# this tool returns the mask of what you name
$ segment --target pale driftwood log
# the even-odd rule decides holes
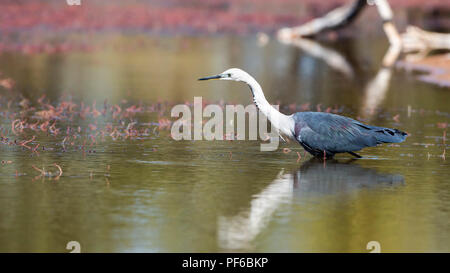
[[[388,67],[392,67],[397,60],[401,52],[402,48],[402,41],[398,32],[394,24],[390,21],[383,23],[383,28],[385,32],[388,37],[390,43],[390,47],[389,47],[387,52],[383,58],[382,62],[383,66]]]
[[[405,57],[409,60],[420,59],[428,55],[431,51],[440,49],[444,49],[450,50],[450,34],[444,33],[438,33],[426,31],[414,26],[408,26],[405,33],[403,33],[401,37],[403,45],[403,52],[410,54]]]
[[[390,66],[395,62],[399,52],[410,53],[417,53],[411,54],[406,58],[413,59],[417,59],[426,56],[430,51],[438,49],[450,49],[450,34],[438,33],[426,31],[414,26],[408,26],[406,32],[401,37],[392,21],[393,17],[393,12],[387,0],[367,0],[370,5],[375,5],[383,22],[383,29],[387,36],[391,45],[389,52],[390,54],[386,55],[383,61],[383,65]],[[357,0],[354,1],[333,10],[321,18],[317,18],[303,25],[297,27],[281,29],[278,33],[278,37],[282,40],[304,37],[313,36],[325,31],[343,27],[351,23],[363,9],[366,5],[366,0]]]
[[[313,20],[300,26],[291,28],[285,28],[281,29],[278,33],[279,37],[286,39],[287,38],[291,38],[308,37],[313,36],[322,32],[339,28],[343,27],[351,23],[366,5],[366,0],[357,0],[335,9],[331,11],[324,16]]]
[[[402,48],[402,43],[401,38],[393,22],[392,23],[393,17],[393,13],[391,8],[387,0],[373,0],[373,1],[377,8],[379,14],[383,21],[383,29],[385,33],[389,40],[390,46],[385,56],[384,56],[382,64],[386,67],[392,67],[398,58]]]
[[[348,4],[333,10],[321,18],[317,18],[303,25],[297,27],[281,29],[278,33],[278,38],[285,41],[289,39],[293,39],[302,37],[313,36],[322,32],[343,27],[352,22],[363,9],[366,5],[366,0],[356,0]],[[395,26],[392,22],[393,17],[393,13],[387,0],[372,0],[370,3],[374,4],[377,8],[379,14],[383,21],[383,28],[388,38],[391,45],[390,50],[392,54],[384,58],[383,65],[390,66],[394,63],[398,54],[401,50],[401,39]]]

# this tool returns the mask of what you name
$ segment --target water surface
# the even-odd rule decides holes
[[[256,37],[216,36],[207,38],[191,37],[142,37],[128,36],[120,41],[120,45],[139,44],[135,47],[115,48],[108,47],[99,51],[28,55],[11,52],[0,55],[0,69],[4,75],[13,78],[18,92],[32,102],[45,93],[51,102],[58,103],[63,95],[77,102],[119,103],[192,102],[194,96],[202,96],[204,100],[246,105],[252,102],[248,88],[239,83],[221,82],[196,82],[197,78],[221,72],[230,67],[240,67],[251,73],[261,84],[270,103],[281,103],[282,111],[289,113],[308,103],[311,110],[336,109],[339,113],[381,126],[399,128],[411,134],[405,143],[365,149],[361,153],[365,158],[353,161],[349,155],[341,155],[324,163],[305,157],[297,161],[297,151],[303,155],[303,149],[295,143],[282,144],[276,152],[260,152],[260,141],[173,141],[167,131],[156,131],[145,137],[114,141],[109,138],[84,152],[75,147],[64,152],[60,144],[63,137],[39,136],[42,144],[51,149],[33,155],[28,150],[2,143],[0,173],[0,252],[69,252],[65,248],[68,241],[80,241],[82,252],[216,252],[239,251],[274,252],[365,252],[368,241],[379,241],[383,252],[450,251],[450,183],[450,164],[443,154],[448,145],[443,138],[444,124],[450,122],[450,90],[419,82],[414,75],[395,69],[381,69],[381,60],[387,49],[387,41],[380,39],[357,39],[321,44],[327,49],[339,53],[347,64],[333,67],[322,58],[293,45],[285,45],[273,40],[264,46],[259,46]],[[40,176],[31,165],[56,171],[52,163],[58,163],[65,171],[58,180]],[[1,126],[7,131],[11,126],[6,104],[2,104]],[[150,114],[137,117],[140,124],[158,123],[158,115]],[[11,140],[26,138],[8,133]],[[71,125],[87,126],[87,122],[79,121]],[[292,151],[286,154],[281,149],[289,147]]]

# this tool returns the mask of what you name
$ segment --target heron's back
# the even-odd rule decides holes
[[[407,134],[396,129],[393,129],[367,125],[353,119],[335,114],[320,112],[299,112],[293,115],[295,122],[295,136],[300,143],[306,148],[312,149],[312,153],[322,153],[325,151],[331,154],[344,152],[357,151],[363,148],[374,146],[381,143],[403,142]]]

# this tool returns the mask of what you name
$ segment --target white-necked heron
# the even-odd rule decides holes
[[[280,112],[268,103],[264,95],[261,87],[257,81],[245,71],[237,68],[231,68],[217,75],[201,78],[198,80],[207,80],[214,79],[240,81],[244,82],[250,87],[255,105],[271,122],[281,133],[291,138],[295,138],[303,147],[308,152],[317,157],[322,157],[331,158],[337,153],[349,153],[357,158],[362,157],[355,153],[363,148],[375,146],[382,143],[396,143],[403,142],[408,135],[400,130],[367,125],[356,120],[346,117],[334,114],[321,112],[298,112],[290,115],[286,115]]]

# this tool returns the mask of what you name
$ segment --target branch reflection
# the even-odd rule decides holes
[[[359,112],[359,116],[370,121],[375,115],[377,110],[386,97],[392,75],[392,68],[399,56],[401,51],[401,43],[392,43],[383,57],[382,64],[378,72],[374,78],[370,80],[364,89],[364,97]],[[333,49],[324,47],[317,42],[313,40],[301,38],[287,38],[278,37],[280,42],[299,48],[307,54],[322,60],[333,69],[340,72],[349,78],[354,78],[354,69],[343,55]]]
[[[379,106],[384,100],[386,96],[389,86],[393,71],[392,70],[393,66],[398,58],[401,51],[401,46],[397,44],[392,44],[389,48],[384,56],[382,61],[382,65],[379,70],[375,77],[368,83],[365,89],[365,94],[364,98],[363,103],[360,109],[360,114],[361,116],[370,120],[375,114],[376,110]]]
[[[336,51],[330,48],[325,47],[318,43],[312,40],[308,39],[299,38],[291,39],[283,39],[279,38],[279,41],[285,44],[291,45],[296,47],[300,49],[310,56],[323,60],[325,63],[333,69],[343,74],[349,78],[354,78],[354,71],[352,67],[346,59],[346,58]]]

